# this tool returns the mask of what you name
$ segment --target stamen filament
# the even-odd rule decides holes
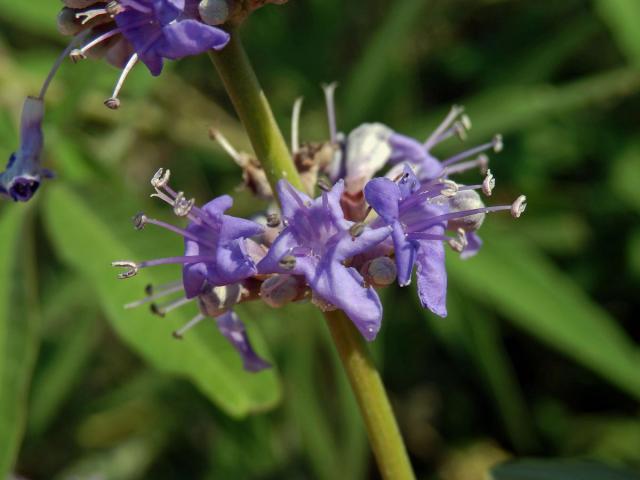
[[[332,144],[337,144],[337,126],[335,106],[334,94],[338,84],[334,82],[328,85],[323,85],[323,89],[325,97],[327,111],[328,123],[330,138]]]
[[[462,152],[442,162],[443,168],[456,163],[462,160],[491,149],[495,149],[498,144],[495,138],[493,141],[486,143]]]
[[[173,293],[176,293],[183,290],[182,282],[179,282],[179,284],[175,285],[170,288],[166,288],[141,299],[127,304],[123,308],[128,309],[136,308],[143,305],[164,297]]]
[[[441,222],[445,222],[452,219],[465,217],[482,213],[488,213],[507,210],[512,210],[512,205],[501,205],[467,210],[465,211],[452,212],[428,218],[424,222],[413,227],[416,230],[422,230]]]
[[[165,222],[151,218],[145,217],[145,223],[147,223],[158,226],[164,228],[184,237],[199,243],[200,244],[211,248],[215,248],[215,245],[199,237],[188,231],[175,226]]]
[[[177,256],[175,257],[170,257],[140,262],[137,266],[139,269],[144,268],[161,265],[174,264],[192,264],[204,262],[215,261],[215,257],[211,256]]]
[[[428,150],[432,147],[438,142],[438,138],[446,131],[459,115],[463,113],[464,108],[459,106],[454,105],[446,117],[427,139],[424,143],[425,150]]]
[[[111,97],[104,102],[106,106],[111,109],[116,109],[120,107],[120,102],[118,96],[123,85],[125,80],[133,68],[136,64],[138,60],[138,54],[134,53],[130,58],[124,68],[117,82]]]
[[[37,98],[43,100],[50,85],[53,79],[63,62],[68,57],[70,53],[75,47],[78,42],[83,40],[89,32],[82,32],[73,38],[62,53],[58,57],[54,63],[52,67],[44,81],[39,94]]]
[[[303,100],[302,96],[295,101],[293,108],[291,124],[291,152],[294,153],[299,150],[299,130],[300,116]]]
[[[173,336],[177,339],[182,339],[185,333],[205,319],[208,318],[204,315],[200,313],[191,320],[179,329],[173,332]]]

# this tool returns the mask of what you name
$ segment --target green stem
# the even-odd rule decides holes
[[[264,169],[270,184],[274,192],[277,181],[283,178],[287,179],[294,187],[304,190],[301,180],[290,155],[288,148],[276,122],[266,97],[260,85],[246,53],[244,49],[237,31],[232,31],[231,39],[225,48],[220,51],[211,51],[210,56],[225,86],[227,92],[242,123],[248,135],[257,157]]]
[[[331,333],[361,410],[367,429],[371,445],[383,478],[387,480],[410,480],[414,478],[410,463],[382,382],[361,336],[343,312],[325,312]],[[268,102],[260,86],[237,32],[232,32],[232,40],[222,51],[209,53],[221,77],[233,104],[247,132],[258,159],[261,163],[274,190],[278,180],[285,178],[296,188],[304,191],[304,188],[281,133],[276,123]]]
[[[328,325],[360,408],[367,430],[371,446],[375,456],[383,479],[408,480],[415,478],[412,469],[397,423],[380,376],[376,369],[368,349],[361,335],[342,311],[324,312]]]

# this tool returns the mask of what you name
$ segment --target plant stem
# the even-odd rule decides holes
[[[410,480],[414,477],[403,442],[382,382],[361,336],[348,318],[341,311],[325,312],[331,333],[361,410],[367,429],[371,445],[383,478],[387,480]],[[260,86],[238,34],[234,30],[230,42],[222,51],[209,53],[221,77],[234,106],[247,132],[258,159],[267,173],[267,177],[274,192],[277,181],[285,177],[292,185],[300,190],[304,188],[281,133],[276,123],[268,102]]]
[[[342,311],[324,312],[328,325],[360,408],[367,430],[371,446],[374,452],[381,475],[385,479],[404,480],[415,479],[412,468],[395,418],[383,384],[374,364],[368,349],[361,335],[350,320]]]
[[[231,41],[220,51],[210,51],[210,56],[225,86],[226,90],[243,125],[248,135],[257,157],[264,169],[270,184],[274,192],[277,181],[283,178],[287,179],[294,187],[303,190],[303,185],[290,155],[288,148],[276,122],[267,99],[260,85],[246,53],[244,49],[237,31],[231,31]]]

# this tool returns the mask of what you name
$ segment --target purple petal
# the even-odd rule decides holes
[[[325,256],[332,259],[331,261],[338,263],[357,255],[365,252],[374,247],[386,239],[391,233],[391,227],[384,226],[379,228],[373,229],[368,227],[357,237],[352,237],[347,231],[336,235],[332,240],[336,245],[329,245]]]
[[[247,238],[262,234],[264,231],[264,227],[257,223],[249,220],[225,215],[223,218],[222,225],[220,232],[220,240],[224,242],[227,241],[240,238]]]
[[[466,234],[468,243],[464,250],[461,252],[460,256],[463,260],[471,257],[477,254],[483,243],[481,239],[476,232],[469,232]]]
[[[305,194],[295,189],[287,180],[279,180],[277,186],[277,191],[283,217],[288,218],[292,218],[295,214],[296,211],[302,208],[306,208],[314,202]]]
[[[257,355],[250,342],[243,323],[233,311],[229,311],[224,314],[216,318],[216,323],[219,330],[227,339],[242,358],[244,369],[251,372],[256,372],[271,367],[271,364]]]
[[[239,239],[224,245],[220,245],[216,252],[216,256],[215,267],[211,266],[209,268],[207,280],[214,286],[220,286],[238,282],[254,275],[257,273],[255,265],[248,255],[244,243],[244,239]]]
[[[367,288],[363,287],[364,279],[354,268],[348,268],[339,263],[323,259],[322,263],[316,269],[311,278],[307,277],[308,282],[315,294],[345,312],[367,341],[374,340],[381,326],[382,314],[382,305],[376,292],[372,287]]]
[[[227,195],[224,195],[217,197],[205,204],[202,209],[212,216],[213,218],[217,218],[221,215],[233,205],[233,200],[231,196]]]
[[[191,19],[187,19],[172,23],[162,28],[162,36],[154,46],[153,48],[157,54],[165,58],[175,60],[189,56],[201,54],[211,49],[220,50],[228,43],[230,36],[227,32],[218,28],[210,26],[196,20]]]
[[[385,178],[379,177],[368,182],[364,189],[364,194],[366,199],[369,204],[386,222],[390,224],[396,221],[399,216],[399,202],[401,197],[401,193],[397,183]]]
[[[443,242],[432,240],[418,242],[420,245],[417,254],[417,279],[419,296],[422,306],[427,308],[437,315],[444,317],[447,315],[446,302],[447,278],[445,266],[445,250]]]
[[[397,266],[398,282],[400,286],[406,286],[410,284],[414,265],[415,263],[417,246],[416,241],[408,240],[400,222],[395,222],[393,226],[392,239],[393,239],[396,265]]]

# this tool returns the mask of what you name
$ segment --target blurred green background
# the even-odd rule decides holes
[[[322,83],[336,80],[339,128],[346,132],[365,121],[380,121],[403,133],[425,138],[453,103],[464,104],[474,124],[468,142],[471,146],[501,131],[506,149],[490,163],[499,183],[491,203],[509,201],[522,191],[530,203],[522,220],[493,215],[481,230],[486,247],[469,262],[449,256],[449,317],[441,320],[420,309],[413,288],[385,290],[385,317],[381,335],[372,347],[390,394],[418,476],[425,479],[480,480],[491,465],[512,458],[536,457],[556,460],[495,472],[496,478],[506,480],[631,478],[640,468],[640,328],[638,324],[640,273],[640,2],[636,0],[563,1],[467,0],[412,0],[353,2],[333,0],[292,0],[288,5],[261,9],[243,26],[242,37],[286,135],[294,98],[305,96],[301,137],[306,140],[327,139]],[[161,77],[152,79],[144,67],[137,68],[125,86],[119,112],[102,107],[119,73],[104,62],[65,63],[47,97],[45,165],[58,172],[29,205],[0,203],[0,479],[9,471],[27,479],[378,479],[359,416],[320,315],[304,304],[277,311],[255,304],[240,309],[258,349],[274,361],[273,372],[249,375],[212,325],[202,326],[177,343],[170,333],[194,313],[188,308],[158,319],[145,310],[123,311],[122,305],[143,296],[144,284],[177,278],[178,269],[168,266],[117,282],[111,260],[156,258],[180,251],[181,239],[152,227],[136,233],[129,220],[140,209],[170,221],[170,211],[149,199],[149,179],[159,166],[173,170],[173,184],[202,201],[237,188],[241,170],[208,138],[207,129],[214,124],[241,149],[249,146],[207,56],[168,65]],[[55,16],[61,4],[58,0],[0,1],[0,158],[7,158],[17,145],[17,127],[23,97],[34,93],[67,40],[56,33]],[[246,191],[236,190],[234,214],[249,215],[263,208]],[[631,471],[598,470],[592,464],[559,462],[566,458],[596,460]],[[452,140],[437,152],[445,156],[463,147]]]

